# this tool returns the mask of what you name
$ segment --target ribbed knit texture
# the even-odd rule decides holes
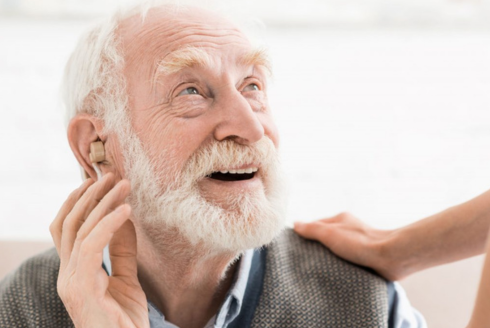
[[[334,255],[319,242],[305,240],[288,228],[268,249],[263,291],[256,309],[252,327],[287,328],[295,327],[350,328],[388,327],[388,303],[387,282],[378,276],[364,269],[343,260]]]
[[[57,279],[60,262],[56,250],[53,248],[24,262],[17,270],[6,277],[0,284],[0,328],[38,328],[42,327],[51,328],[68,328],[74,326],[62,302],[57,293]]]
[[[303,239],[290,230],[286,230],[277,240],[268,247],[263,290],[252,323],[252,327],[288,328],[299,327],[365,328],[374,327],[387,327],[388,317],[388,302],[386,281],[371,273],[338,258],[317,242],[308,241]],[[28,260],[0,283],[0,328],[30,328],[67,328],[74,326],[56,291],[56,284],[59,266],[59,258],[54,248]]]

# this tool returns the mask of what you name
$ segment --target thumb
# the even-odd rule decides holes
[[[296,222],[294,224],[294,231],[304,238],[315,240],[319,241],[325,244],[324,241],[328,240],[327,236],[327,232],[328,228],[326,224],[316,221],[308,223]]]

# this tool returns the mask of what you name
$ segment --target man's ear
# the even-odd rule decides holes
[[[91,177],[92,179],[97,180],[97,175],[93,168],[90,158],[90,144],[99,140],[105,141],[102,135],[103,126],[100,120],[96,119],[95,117],[88,114],[80,114],[72,118],[69,124],[67,133],[68,135],[69,144],[76,158],[85,174],[85,178]]]

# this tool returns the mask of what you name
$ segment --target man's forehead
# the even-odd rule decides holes
[[[196,60],[200,54],[201,59],[196,62],[203,64],[204,58],[216,49],[222,51],[225,46],[246,52],[245,56],[258,58],[258,52],[250,51],[251,45],[246,36],[232,23],[223,17],[215,13],[190,7],[179,11],[166,11],[161,8],[155,8],[149,11],[144,21],[137,15],[124,20],[117,31],[120,35],[123,49],[128,65],[135,61],[139,64],[151,62],[152,66],[167,58],[179,59],[173,63],[189,63]],[[181,61],[186,55],[190,55],[189,60]],[[204,51],[189,50],[190,49],[208,49]]]
[[[186,7],[178,10],[172,7],[172,11],[166,7],[151,8],[144,18],[139,15],[134,15],[122,21],[119,25],[117,32],[121,38],[125,47],[131,49],[131,45],[145,42],[149,44],[152,40],[155,44],[167,45],[170,46],[182,39],[209,35],[212,37],[225,37],[246,40],[245,36],[236,25],[231,22],[224,17],[214,12],[195,7]]]

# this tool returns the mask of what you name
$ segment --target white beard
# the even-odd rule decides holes
[[[133,131],[122,140],[119,133],[122,148],[125,155],[125,170],[132,187],[131,195],[128,200],[135,218],[135,225],[139,225],[154,243],[169,245],[171,241],[158,239],[167,237],[169,231],[177,231],[178,235],[193,246],[197,246],[207,253],[224,252],[240,253],[247,249],[260,247],[269,243],[282,231],[285,222],[286,200],[285,188],[280,177],[279,161],[277,151],[271,140],[265,137],[252,146],[244,146],[230,140],[215,142],[197,151],[180,170],[172,166],[172,158],[166,154],[160,154],[165,161],[166,170],[160,174],[156,174],[150,161]],[[224,167],[235,167],[250,163],[259,164],[259,172],[264,188],[245,193],[230,194],[226,199],[219,202],[227,204],[227,209],[207,201],[201,194],[196,182],[212,172]]]

